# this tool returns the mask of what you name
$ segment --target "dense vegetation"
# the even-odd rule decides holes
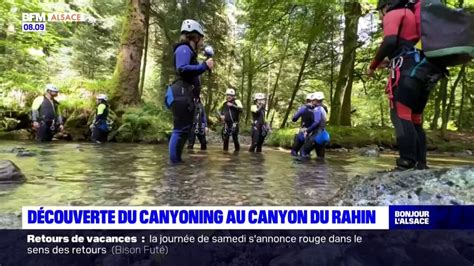
[[[243,102],[245,111],[242,122],[248,124],[252,94],[262,91],[268,95],[268,108],[267,117],[273,128],[289,128],[298,126],[289,119],[308,92],[319,90],[326,94],[326,103],[330,108],[330,125],[334,127],[334,132],[343,132],[340,126],[360,128],[383,132],[391,126],[384,89],[387,71],[379,71],[374,79],[368,79],[365,70],[381,40],[380,22],[377,14],[373,11],[376,0],[342,1],[225,0],[122,0],[60,1],[54,4],[37,1],[3,0],[0,7],[0,127],[3,131],[29,127],[26,114],[34,97],[41,93],[45,83],[55,83],[61,90],[61,106],[68,121],[67,128],[71,134],[86,135],[88,121],[93,112],[94,94],[101,92],[109,93],[118,120],[115,135],[119,141],[154,141],[166,139],[166,134],[171,128],[171,114],[162,106],[165,87],[174,77],[172,53],[174,44],[178,39],[181,20],[188,18],[199,20],[205,27],[207,43],[214,47],[216,67],[212,74],[203,75],[203,100],[211,122],[217,121],[214,114],[222,100],[227,86],[236,87],[238,96]],[[440,82],[432,94],[425,113],[424,125],[445,139],[449,139],[448,131],[471,132],[474,127],[474,78],[473,63],[451,68],[449,78]],[[23,12],[79,12],[93,16],[94,22],[70,23],[48,23],[46,33],[21,32],[21,16]],[[474,7],[473,0],[447,0],[449,6],[470,9]],[[292,135],[283,130],[272,138],[272,143],[277,144],[288,142]],[[284,140],[276,140],[284,135]]]

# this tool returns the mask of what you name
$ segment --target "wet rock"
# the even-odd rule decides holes
[[[338,205],[356,205],[381,206],[403,204],[411,205],[416,204],[452,205],[455,204],[473,204],[474,198],[474,166],[468,166],[448,169],[429,170],[381,173],[375,173],[367,176],[354,178],[348,182],[347,186],[339,191],[336,195],[330,202]]]
[[[84,128],[67,128],[65,132],[64,133],[65,137],[62,138],[66,140],[77,141],[86,141],[90,135],[88,129]]]
[[[357,153],[362,156],[369,157],[378,157],[380,156],[379,152],[379,148],[376,146],[371,146],[369,147],[368,147],[357,149]]]
[[[24,182],[25,180],[25,176],[23,175],[21,171],[12,161],[8,160],[0,160],[0,182]]]
[[[23,147],[14,147],[12,148],[7,148],[0,150],[0,152],[5,153],[17,153],[23,151],[24,151],[27,149]]]
[[[0,214],[0,229],[17,229],[21,228],[21,215],[19,216],[15,215],[17,214],[9,213],[2,213],[4,214]],[[0,246],[2,244],[0,240]]]
[[[0,139],[5,140],[30,140],[35,138],[35,135],[33,131],[25,129],[20,129],[22,130],[17,130],[5,132],[0,132]]]
[[[465,150],[465,151],[453,153],[450,155],[453,157],[461,157],[472,156],[473,154],[473,152],[469,150]]]
[[[19,151],[16,156],[19,157],[32,157],[36,156],[36,153],[29,151],[25,150],[23,151]]]
[[[338,152],[345,153],[349,152],[349,150],[345,148],[339,148],[335,149],[332,149],[333,152]]]

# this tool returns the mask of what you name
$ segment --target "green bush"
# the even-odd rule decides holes
[[[298,129],[292,128],[288,128],[290,129],[280,129],[272,131],[272,132],[269,136],[267,142],[269,145],[274,146],[286,148],[291,148],[292,144],[293,144],[294,136],[296,133]]]
[[[394,133],[393,129],[387,128],[376,128],[356,127],[328,126],[327,129],[331,137],[330,147],[345,147],[347,148],[362,147],[373,144],[391,147],[395,144]],[[279,129],[274,131],[269,137],[267,142],[269,145],[287,148],[291,148],[294,138],[295,133],[296,135],[298,129],[294,128],[289,128],[287,129]]]
[[[116,137],[119,142],[137,142],[158,143],[166,141],[172,127],[171,116],[168,112],[149,105],[146,105],[141,108],[132,108],[126,109],[121,120],[121,126],[118,128]]]

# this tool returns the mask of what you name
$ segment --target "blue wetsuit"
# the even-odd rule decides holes
[[[307,137],[304,144],[303,149],[303,155],[309,154],[312,149],[315,148],[318,157],[324,157],[325,149],[325,145],[320,145],[314,141],[314,137],[325,128],[326,123],[327,119],[327,115],[325,110],[323,106],[319,105],[314,108],[314,120],[311,126],[307,130]]]
[[[173,100],[171,106],[171,110],[173,114],[173,130],[169,144],[170,161],[176,163],[182,161],[182,152],[193,124],[193,120],[195,105],[194,100],[199,98],[200,85],[200,75],[208,69],[206,64],[197,62],[197,55],[190,45],[186,43],[181,43],[175,46],[174,57],[175,68],[177,78],[171,86],[172,90],[172,96]]]
[[[304,133],[307,129],[309,127],[313,124],[314,120],[314,106],[310,104],[305,104],[300,107],[293,117],[292,120],[294,122],[299,121],[297,120],[301,118],[301,126],[299,132],[295,135],[294,139],[294,143],[292,148],[291,153],[293,156],[297,156],[298,153],[303,145],[305,141]]]

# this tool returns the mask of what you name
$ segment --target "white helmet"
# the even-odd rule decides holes
[[[181,33],[187,32],[191,33],[192,32],[196,32],[201,35],[204,36],[204,32],[203,28],[197,21],[189,19],[185,20],[184,20],[181,27]]]
[[[266,98],[265,95],[266,94],[260,93],[256,93],[254,96],[254,100],[262,100]]]
[[[107,95],[103,94],[100,94],[96,96],[97,100],[102,100],[107,101],[108,99]]]
[[[307,93],[306,100],[313,100],[313,97],[314,93],[309,93],[308,95]]]
[[[45,92],[51,91],[55,92],[59,92],[59,89],[55,86],[52,84],[47,84],[45,88]]]
[[[235,90],[230,88],[226,90],[225,94],[228,95],[235,96]]]
[[[323,92],[315,92],[314,95],[314,99],[317,100],[322,100],[324,99],[324,95]]]

